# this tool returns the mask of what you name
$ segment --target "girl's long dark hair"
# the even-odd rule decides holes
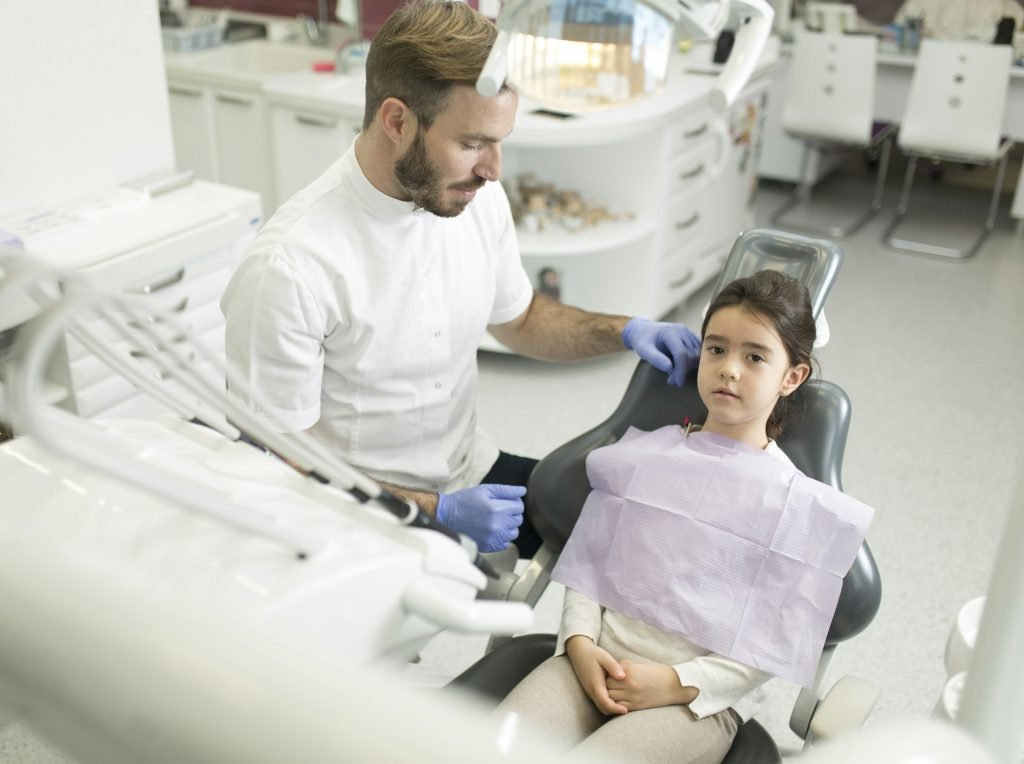
[[[742,307],[771,321],[789,355],[790,365],[806,364],[813,370],[815,366],[811,353],[816,336],[816,328],[807,288],[794,279],[778,271],[763,270],[750,277],[735,280],[724,287],[710,304],[702,326],[701,337],[705,335],[709,320],[719,310],[726,307]],[[768,438],[776,439],[782,434],[787,416],[789,398],[781,395],[768,420],[766,428]]]

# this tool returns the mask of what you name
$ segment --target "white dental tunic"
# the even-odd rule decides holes
[[[477,383],[476,350],[488,324],[507,323],[526,310],[534,292],[521,264],[509,203],[499,183],[487,183],[459,216],[444,219],[380,192],[365,178],[352,148],[325,173],[281,207],[252,242],[222,298],[229,372],[244,382],[251,395],[243,395],[237,382],[232,388],[256,414],[276,418],[287,432],[309,429],[348,463],[379,480],[410,487],[448,492],[479,483],[496,460],[499,450],[477,425],[475,410]]]

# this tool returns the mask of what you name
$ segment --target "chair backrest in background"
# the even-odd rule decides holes
[[[996,158],[999,153],[1012,59],[1012,47],[975,42],[927,39],[921,42],[906,107],[898,136],[898,144],[905,150],[917,153],[984,158]]]
[[[868,146],[872,137],[877,50],[878,40],[873,36],[827,34],[803,31],[796,35],[782,110],[782,126],[788,132],[802,138],[851,145]]]
[[[858,24],[856,7],[844,2],[817,2],[810,0],[804,4],[804,22],[807,28],[831,34],[838,34],[855,30]]]
[[[586,457],[593,449],[616,442],[630,426],[649,431],[669,424],[681,424],[687,417],[696,424],[704,423],[707,411],[697,392],[696,371],[691,372],[683,388],[668,385],[666,375],[641,360],[617,409],[601,424],[563,445],[541,460],[531,476],[526,504],[532,522],[546,544],[559,553],[563,548],[591,489],[586,473]],[[849,400],[841,388],[827,381],[811,381],[802,386],[789,400],[793,410],[787,432],[779,440],[779,445],[804,474],[842,490],[841,468],[851,413]],[[875,615],[880,601],[880,586],[876,565],[865,544],[844,583],[828,640],[830,644],[849,638],[867,626]]]

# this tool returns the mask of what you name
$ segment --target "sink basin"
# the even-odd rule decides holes
[[[269,41],[260,39],[225,45],[218,48],[193,54],[191,58],[191,65],[204,69],[229,70],[239,75],[263,78],[272,75],[309,69],[315,61],[333,60],[333,50],[325,47],[316,47]]]

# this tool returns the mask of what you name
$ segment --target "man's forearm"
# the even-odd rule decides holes
[[[437,493],[429,492],[386,483],[379,483],[383,488],[393,494],[403,499],[414,502],[419,508],[431,517],[436,517],[436,510],[439,497]]]
[[[589,312],[565,305],[545,295],[536,294],[522,320],[490,328],[494,336],[515,352],[537,359],[551,361],[567,361],[589,358],[623,350],[622,331],[630,317]]]

